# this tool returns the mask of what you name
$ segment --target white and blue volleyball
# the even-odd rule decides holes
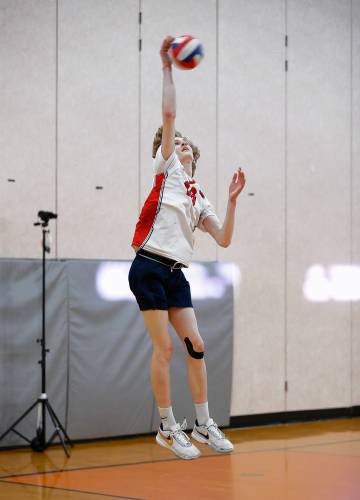
[[[171,45],[169,52],[171,58],[173,62],[177,67],[181,69],[188,70],[193,69],[198,66],[204,56],[204,53],[202,45],[200,41],[190,35],[185,35],[175,38]]]

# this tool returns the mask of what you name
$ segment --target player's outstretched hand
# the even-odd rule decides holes
[[[238,169],[234,174],[231,182],[229,188],[229,201],[231,202],[235,202],[237,198],[243,189],[245,185],[246,182],[245,175],[241,168],[238,168]]]
[[[166,67],[171,67],[172,63],[171,59],[168,53],[168,52],[170,48],[171,44],[175,38],[171,36],[167,36],[163,41],[160,50],[160,54],[164,69]]]

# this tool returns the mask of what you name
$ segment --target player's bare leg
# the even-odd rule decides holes
[[[153,349],[151,363],[151,382],[154,395],[156,402],[159,407],[167,407],[171,406],[171,399],[169,367],[172,356],[173,350],[172,342],[168,330],[168,311],[164,310],[148,310],[143,312],[144,319],[149,336],[151,337]]]
[[[185,338],[189,338],[192,344],[194,351],[199,353],[204,352],[204,343],[199,332],[194,311],[192,308],[173,308],[175,307],[169,309],[169,319],[186,350]],[[205,359],[197,359],[187,354],[188,378],[193,401],[196,404],[201,404],[207,402],[207,377]]]
[[[161,421],[156,438],[157,443],[164,447],[168,448],[181,458],[188,459],[196,458],[200,455],[200,451],[193,445],[187,435],[183,432],[186,427],[186,422],[181,426],[175,420],[172,410],[171,402],[170,375],[169,371],[173,350],[171,339],[168,330],[168,312],[160,310],[142,311],[148,332],[152,340],[153,350],[151,364],[151,382],[155,399],[157,403],[160,415]]]
[[[171,308],[169,311],[169,319],[187,350],[188,375],[196,413],[196,419],[192,437],[199,442],[210,446],[219,452],[231,452],[234,448],[232,444],[209,415],[207,396],[207,379],[205,362],[202,356],[204,352],[204,343],[199,333],[195,314],[193,308]]]

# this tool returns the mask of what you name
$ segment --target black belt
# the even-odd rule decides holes
[[[144,249],[140,249],[137,253],[137,255],[153,260],[167,266],[171,268],[172,271],[178,269],[184,268],[188,266],[186,266],[180,262],[162,256],[145,250]]]

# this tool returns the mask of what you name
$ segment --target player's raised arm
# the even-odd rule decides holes
[[[204,220],[203,225],[204,229],[213,237],[220,246],[224,247],[228,247],[231,243],[234,227],[236,203],[237,199],[244,187],[246,182],[245,175],[240,167],[234,174],[229,187],[229,195],[226,214],[222,226],[216,217],[208,217]]]
[[[169,36],[164,39],[160,50],[160,54],[163,66],[163,80],[162,103],[163,132],[162,135],[162,154],[165,160],[166,160],[170,157],[174,150],[175,123],[176,111],[176,97],[175,88],[172,75],[172,63],[168,53],[170,47],[174,37]]]

